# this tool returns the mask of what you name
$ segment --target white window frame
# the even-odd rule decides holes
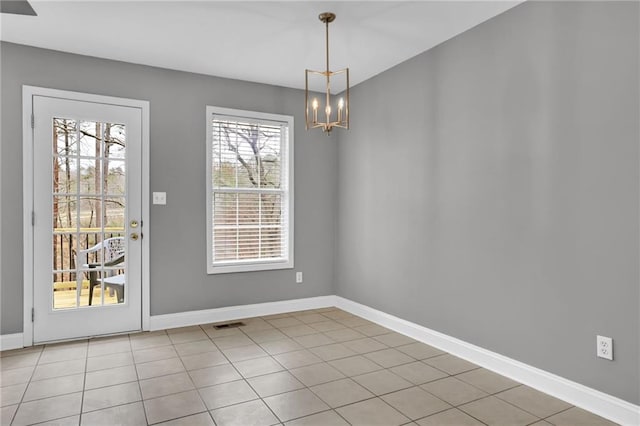
[[[206,113],[206,205],[207,213],[206,217],[207,247],[207,274],[213,274],[288,269],[294,268],[294,135],[294,120],[293,116],[210,106],[206,106]],[[212,150],[213,136],[212,121],[214,115],[222,115],[241,118],[245,118],[249,121],[274,121],[286,123],[288,127],[288,138],[285,150],[287,159],[282,158],[282,163],[285,167],[288,190],[283,192],[287,208],[288,238],[288,254],[286,258],[277,260],[267,259],[262,260],[258,259],[220,262],[214,262],[213,255],[213,214],[212,203],[213,199],[212,166]]]

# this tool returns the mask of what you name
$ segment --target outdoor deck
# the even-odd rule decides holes
[[[76,308],[76,282],[59,282],[55,284],[54,291],[54,309]],[[89,281],[85,280],[81,291],[80,300],[80,306],[88,306],[89,292]],[[117,297],[115,292],[110,292],[108,288],[105,292],[104,304],[117,304]],[[101,301],[101,290],[98,286],[94,288],[92,306],[99,306]]]

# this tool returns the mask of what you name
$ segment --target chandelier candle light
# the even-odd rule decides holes
[[[305,70],[305,107],[306,129],[320,128],[329,135],[331,131],[334,127],[349,129],[349,69],[347,68],[333,72],[329,68],[329,23],[334,21],[336,15],[330,12],[326,12],[319,15],[319,20],[325,23],[326,31],[326,71]],[[318,111],[321,105],[318,98],[314,97],[310,103],[309,86],[309,79],[310,75],[318,75],[323,77],[326,81],[326,98],[324,106],[324,121],[318,121]],[[344,75],[346,79],[346,88],[344,91],[344,97],[340,97],[336,104],[338,111],[332,114],[332,109],[331,78],[338,75]]]

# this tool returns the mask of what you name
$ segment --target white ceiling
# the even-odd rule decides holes
[[[217,1],[50,1],[29,1],[39,16],[0,15],[0,37],[4,41],[153,66],[297,88],[304,88],[304,68],[324,70],[324,25],[316,18],[320,12],[331,11],[338,17],[330,26],[330,58],[332,71],[349,66],[352,86],[377,74],[519,4],[523,0],[505,1],[339,1],[281,1],[277,2]]]

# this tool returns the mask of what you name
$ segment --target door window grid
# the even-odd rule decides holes
[[[99,300],[93,300],[92,305],[101,306],[105,305],[105,289],[102,279],[124,269],[113,266],[106,266],[103,255],[95,255],[91,260],[87,254],[86,264],[77,264],[82,247],[80,243],[84,240],[84,250],[113,237],[123,237],[125,212],[124,190],[110,196],[107,183],[111,176],[109,164],[120,164],[122,187],[126,186],[125,163],[125,125],[99,122],[79,122],[72,119],[54,118],[54,145],[53,154],[54,168],[59,167],[54,173],[53,185],[55,189],[61,188],[58,184],[60,161],[65,161],[65,192],[53,191],[54,203],[54,285],[52,303],[54,309],[73,309],[88,305],[83,302],[83,291],[85,276],[93,272],[101,280]],[[86,165],[94,161],[93,177],[98,187],[93,191],[81,191],[83,183],[83,174],[82,159]],[[107,206],[112,203],[119,203],[122,207],[120,225],[105,227],[105,221],[110,219]],[[113,141],[108,132],[115,129],[119,138],[118,158],[111,159],[105,141]],[[75,282],[75,299],[74,304],[60,296],[56,297],[56,291],[64,291],[65,283]],[[71,214],[71,206],[67,205],[66,225],[62,227],[58,208],[60,198],[67,203],[74,203],[74,215]],[[86,155],[86,147],[82,146],[83,137],[93,137],[93,148],[97,150],[97,156]],[[72,155],[60,155],[58,135],[61,122],[64,129],[64,153]],[[91,205],[91,214],[88,225],[83,217],[83,206]],[[99,211],[94,212],[92,203],[99,202]],[[99,131],[92,135],[86,130],[91,127]],[[101,222],[99,227],[93,226],[94,213],[96,221]],[[88,263],[98,264],[91,270]],[[75,214],[75,224],[71,219]],[[65,268],[65,261],[69,267]]]

